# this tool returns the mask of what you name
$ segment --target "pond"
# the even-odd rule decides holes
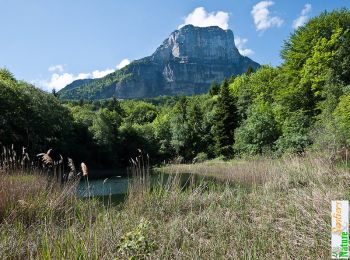
[[[79,184],[77,190],[77,195],[80,197],[88,197],[90,196],[113,201],[118,203],[123,201],[127,193],[129,184],[129,178],[125,176],[124,177],[120,176],[115,176],[110,178],[102,179],[95,179],[87,181],[86,179],[82,179]]]
[[[129,185],[132,177],[124,175],[125,176],[117,175],[108,178],[102,179],[94,179],[90,180],[82,179],[78,186],[77,193],[79,197],[95,197],[104,201],[110,201],[117,204],[124,201],[125,198],[128,191]],[[215,183],[220,182],[213,177],[208,177],[196,175],[189,173],[182,173],[179,177],[179,183],[183,189],[191,185],[197,185],[203,181]],[[169,174],[163,173],[156,171],[151,171],[151,187],[161,183],[165,185],[170,179],[175,177],[175,174]],[[95,176],[97,175],[95,172]]]

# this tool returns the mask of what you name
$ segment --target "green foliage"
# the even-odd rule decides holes
[[[15,79],[13,74],[7,69],[5,68],[1,68],[0,71],[0,79],[4,81],[11,82],[15,83],[16,81],[16,79]]]
[[[126,119],[127,122],[137,124],[141,124],[152,123],[155,119],[157,117],[158,111],[156,106],[152,104],[145,102],[140,101],[138,102],[130,102],[129,107],[127,113],[128,115]]]
[[[208,155],[204,152],[199,152],[201,153],[198,153],[194,159],[194,162],[198,163],[203,162],[209,159]]]
[[[165,158],[171,158],[175,153],[175,151],[171,143],[172,134],[171,131],[171,121],[170,113],[169,111],[164,109],[162,114],[159,114],[153,123],[153,127],[154,135],[159,145],[159,150],[160,154],[165,155]]]
[[[142,259],[147,258],[152,251],[156,249],[155,242],[149,238],[149,230],[150,222],[143,219],[142,218],[140,224],[132,231],[127,233],[122,237],[120,242],[117,246],[119,252],[124,255],[130,259]]]
[[[350,144],[350,94],[349,94],[342,96],[339,103],[334,112],[335,122],[336,120],[336,125],[339,131],[341,140],[342,142],[343,143],[349,146]]]
[[[126,68],[123,68],[112,73],[102,78],[92,80],[87,82],[83,82],[83,83],[73,88],[65,88],[58,92],[61,99],[70,99],[75,100],[83,98],[84,99],[100,99],[109,97],[113,95],[115,87],[115,84],[126,80],[132,76],[132,74],[127,72]]]
[[[230,86],[231,93],[232,93],[236,100],[237,111],[240,119],[245,119],[249,110],[250,106],[257,100],[263,100],[270,103],[273,102],[273,96],[276,89],[274,81],[278,74],[280,70],[267,66],[262,66],[259,70],[250,76],[244,75],[237,77],[233,83]]]
[[[0,73],[0,140],[4,145],[15,144],[26,146],[34,150],[46,149],[49,146],[54,146],[60,143],[65,147],[72,126],[73,120],[68,109],[62,106],[54,96],[41,91],[26,83],[15,80],[12,74],[7,70],[2,69]]]
[[[237,120],[238,122],[236,107],[233,98],[230,93],[228,81],[225,79],[221,86],[217,104],[215,123],[215,133],[214,140],[215,138],[216,155],[218,156],[222,155],[226,157],[232,157],[233,155],[232,147],[234,140],[233,133],[238,124]]]
[[[254,73],[254,68],[251,66],[249,66],[246,72],[246,75],[250,75],[250,74]]]
[[[286,66],[293,70],[298,70],[302,68],[309,58],[313,56],[313,51],[315,47],[323,38],[329,40],[331,39],[333,33],[337,31],[340,27],[344,32],[350,28],[350,12],[346,9],[342,9],[329,12],[325,12],[318,16],[313,18],[304,26],[298,28],[290,37],[284,44],[281,54]]]
[[[174,112],[170,122],[171,126],[171,132],[172,136],[171,143],[174,148],[177,155],[183,154],[185,158],[191,156],[188,154],[189,150],[187,149],[189,144],[190,137],[189,135],[190,127],[188,123],[188,112],[187,110],[188,100],[186,97],[182,97],[178,102],[175,107],[173,112]]]
[[[209,94],[212,96],[218,95],[219,91],[220,91],[220,87],[216,81],[212,81],[212,82],[209,89]]]
[[[269,151],[274,150],[274,143],[277,139],[279,135],[279,131],[275,120],[271,106],[267,103],[260,102],[255,104],[251,109],[248,117],[242,124],[235,132],[235,143],[234,147],[237,152],[243,154],[247,154],[252,155],[257,154],[261,154],[265,151]]]
[[[302,111],[296,111],[298,112],[291,113],[287,119],[283,122],[282,129],[282,134],[276,143],[279,152],[300,153],[304,151],[311,143],[311,140],[309,136],[309,131],[308,127],[310,126],[309,117],[305,115]]]
[[[109,145],[114,144],[116,139],[118,128],[120,126],[121,122],[121,118],[119,114],[115,111],[111,111],[106,108],[105,108],[98,110],[90,128],[89,128],[93,135],[93,138],[96,140],[97,144],[108,147]]]

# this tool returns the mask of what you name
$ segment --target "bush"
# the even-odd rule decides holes
[[[152,240],[148,238],[148,231],[150,223],[142,218],[140,224],[132,231],[125,234],[122,238],[120,242],[117,247],[119,253],[128,257],[128,259],[142,259],[147,257],[155,248],[155,244]]]
[[[194,163],[198,163],[203,162],[207,160],[208,160],[208,155],[206,153],[202,152],[200,153],[197,154],[197,155],[193,160]]]

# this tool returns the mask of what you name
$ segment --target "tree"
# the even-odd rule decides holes
[[[215,135],[214,137],[215,141],[216,155],[219,156],[231,157],[233,155],[233,151],[232,146],[234,142],[234,138],[233,134],[235,129],[237,126],[237,110],[235,105],[234,100],[230,93],[228,81],[225,79],[221,86],[217,104],[215,122]]]
[[[105,106],[108,110],[117,112],[120,116],[125,116],[125,112],[121,106],[120,102],[114,97],[113,98],[106,101],[106,105]]]
[[[12,82],[16,82],[16,80],[13,74],[6,68],[0,68],[0,79],[5,81]]]
[[[99,145],[103,146],[109,150],[116,142],[117,135],[119,126],[121,125],[121,116],[115,111],[111,111],[106,108],[101,108],[103,109],[98,110],[92,124],[90,128],[94,138]]]
[[[53,88],[52,91],[53,96],[57,98],[59,97],[59,95],[56,90],[57,89]]]
[[[350,146],[350,94],[345,94],[347,95],[343,95],[340,99],[340,101],[334,112],[334,115],[336,123],[337,129],[338,127],[339,138],[341,142],[342,143],[348,146]]]
[[[203,113],[199,104],[197,100],[190,100],[193,102],[191,102],[188,110],[189,140],[188,140],[191,153],[191,157],[195,157],[199,152],[203,152],[205,148],[205,143],[203,142],[203,138],[205,134],[204,132],[203,123]]]
[[[175,150],[177,155],[185,156],[185,158],[190,158],[191,154],[188,148],[190,144],[189,143],[190,135],[189,137],[188,112],[187,110],[188,100],[186,97],[181,97],[179,101],[177,102],[173,111],[172,110],[171,126],[171,130],[172,136],[171,143]]]
[[[212,81],[209,91],[209,94],[212,96],[218,95],[220,88],[220,87],[217,83],[216,81]]]
[[[249,65],[247,69],[245,74],[249,76],[250,75],[253,73],[254,73],[254,68],[253,67]]]
[[[22,81],[18,81],[13,77],[12,73],[5,69],[0,69],[0,140],[5,145],[13,144],[17,146],[25,146],[31,150],[37,151],[45,149],[49,146],[58,146],[63,147],[67,145],[73,121],[73,119],[67,108],[61,105],[59,101],[51,95],[38,89],[31,85]]]
[[[235,79],[234,75],[231,75],[230,79],[229,80],[229,84],[230,84],[234,83]]]
[[[129,122],[138,124],[143,125],[143,124],[152,123],[157,116],[158,112],[156,106],[152,104],[141,101],[139,101],[130,109],[128,117],[125,119]]]
[[[311,144],[311,140],[309,135],[310,119],[302,110],[299,110],[288,114],[290,115],[284,121],[282,125],[282,134],[276,142],[276,147],[279,153],[300,153],[304,152],[306,148]]]
[[[274,143],[277,139],[279,135],[277,125],[272,112],[271,106],[267,103],[261,101],[255,103],[253,107],[250,110],[248,117],[239,128],[236,129],[235,134],[235,142],[234,147],[236,151],[240,153],[252,155],[257,154],[262,154],[263,152],[270,151],[274,149]]]

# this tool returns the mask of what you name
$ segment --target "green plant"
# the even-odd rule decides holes
[[[149,230],[150,222],[142,218],[140,222],[136,228],[129,232],[128,232],[122,237],[120,242],[117,247],[119,252],[123,255],[127,256],[130,259],[143,259],[147,257],[155,248],[155,242],[149,238]]]

